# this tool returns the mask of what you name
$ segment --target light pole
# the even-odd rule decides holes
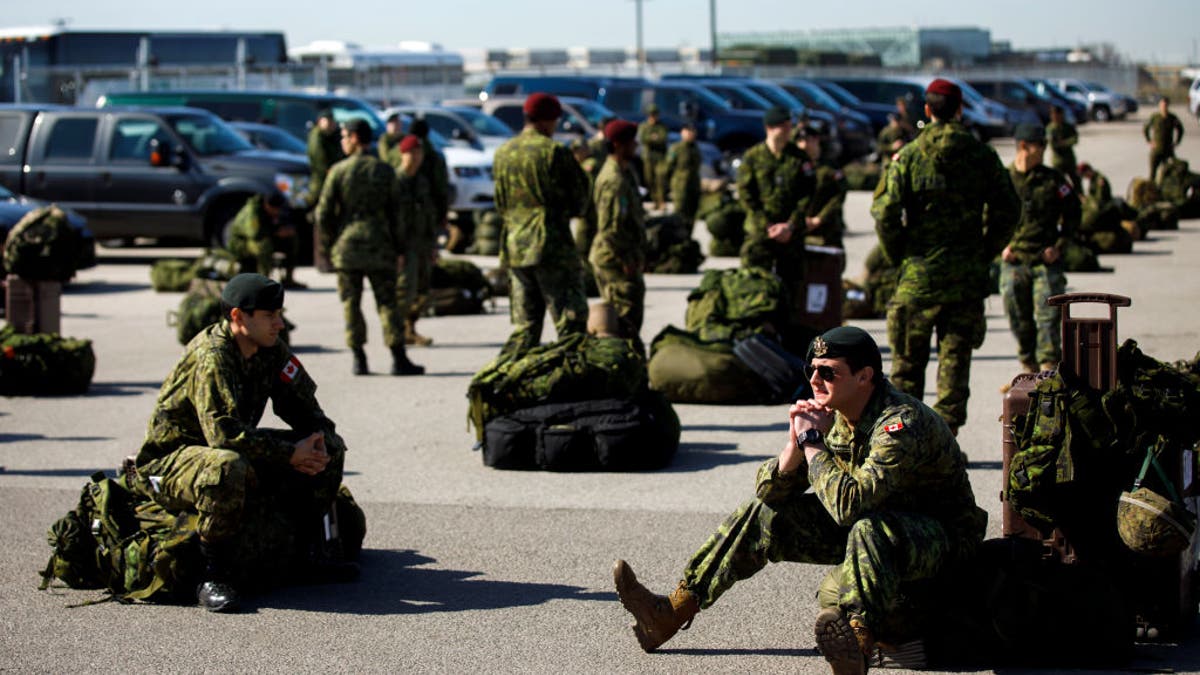
[[[710,60],[712,68],[715,70],[718,64],[717,30],[716,5],[716,0],[710,0]]]
[[[643,39],[643,0],[634,0],[636,8],[636,36],[637,68],[639,77],[644,77],[645,61],[645,53]]]

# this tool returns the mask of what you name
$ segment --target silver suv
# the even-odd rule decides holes
[[[1188,106],[1190,111],[1200,119],[1200,77],[1197,77],[1190,86],[1189,93],[1189,102]]]
[[[1097,121],[1104,122],[1114,119],[1121,119],[1128,113],[1125,98],[1098,85],[1074,79],[1058,79],[1051,82],[1069,97],[1079,101],[1087,106],[1089,116]]]

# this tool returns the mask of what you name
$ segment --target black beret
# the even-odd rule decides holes
[[[815,338],[810,345],[806,357],[809,362],[814,358],[842,358],[873,367],[877,373],[882,372],[882,359],[878,346],[872,337],[863,329],[851,326],[840,326],[829,330]]]
[[[359,138],[369,141],[373,133],[368,123],[363,118],[356,118],[346,121],[342,126],[347,132]]]
[[[791,112],[780,106],[773,106],[766,111],[764,115],[764,125],[768,127],[776,126],[791,121],[792,117]]]
[[[429,122],[423,117],[413,120],[413,121],[409,128],[409,134],[413,135],[421,139],[426,138],[429,132]]]
[[[236,276],[226,284],[221,296],[222,303],[231,308],[235,307],[247,312],[258,310],[274,311],[283,307],[284,290],[281,284],[263,275],[255,273],[243,273]]]
[[[1014,133],[1014,137],[1017,141],[1034,142],[1045,144],[1046,140],[1046,134],[1045,129],[1041,124],[1029,123],[1019,124]]]

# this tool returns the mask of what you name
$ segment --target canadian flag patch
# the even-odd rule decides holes
[[[895,433],[904,429],[905,427],[902,422],[897,422],[885,426],[883,431],[890,433]]]
[[[280,380],[287,383],[292,383],[300,371],[301,365],[298,359],[293,355],[284,366],[280,373]]]
[[[1058,193],[1060,198],[1064,198],[1071,194],[1071,189],[1068,185],[1064,184],[1058,189]]]

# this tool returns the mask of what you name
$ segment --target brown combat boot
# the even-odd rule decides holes
[[[649,653],[668,640],[680,629],[687,629],[699,609],[698,599],[681,581],[678,587],[668,596],[655,595],[638,582],[632,570],[624,560],[616,560],[613,569],[614,582],[621,604],[635,617],[635,623],[632,627],[634,634],[644,651]]]
[[[865,675],[868,670],[867,655],[873,653],[874,642],[866,625],[856,617],[847,618],[839,607],[829,607],[821,610],[817,616],[814,631],[818,649],[828,662],[834,675]]]
[[[431,345],[433,342],[432,338],[421,335],[416,331],[415,327],[417,320],[414,316],[405,321],[405,341],[406,345],[423,347]]]

